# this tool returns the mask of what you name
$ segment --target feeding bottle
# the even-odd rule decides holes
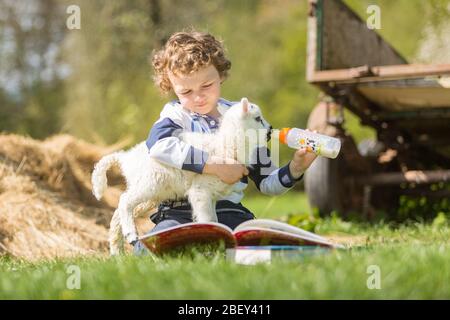
[[[309,152],[315,153],[316,155],[325,157],[333,159],[336,158],[339,153],[341,146],[341,142],[339,139],[332,137],[297,128],[283,128],[280,130],[273,130],[274,135],[284,144],[287,144],[289,147],[297,149],[304,148]]]

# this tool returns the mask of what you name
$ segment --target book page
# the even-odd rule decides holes
[[[256,246],[275,245],[306,246],[316,246],[335,247],[333,244],[325,240],[315,239],[292,233],[283,231],[266,228],[249,227],[247,228],[243,228],[233,233],[239,246]]]
[[[253,228],[264,228],[281,231],[298,235],[308,239],[330,243],[326,238],[317,235],[313,233],[309,232],[297,227],[295,227],[286,223],[268,219],[256,219],[252,220],[249,220],[242,223],[234,229],[234,233],[244,229]]]

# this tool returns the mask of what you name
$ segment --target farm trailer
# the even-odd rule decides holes
[[[310,114],[307,127],[340,138],[342,143],[341,153],[336,160],[319,157],[305,174],[305,189],[311,204],[325,214],[335,210],[345,213],[352,211],[361,212],[369,219],[377,209],[389,210],[397,207],[400,195],[443,197],[450,197],[448,187],[430,193],[430,184],[450,181],[450,64],[436,65],[409,64],[396,50],[374,31],[368,28],[365,22],[340,0],[309,0],[307,61],[307,81],[316,86],[325,94]],[[348,109],[360,119],[361,124],[373,128],[376,132],[376,141],[363,141],[357,146],[353,138],[344,129],[344,108]]]

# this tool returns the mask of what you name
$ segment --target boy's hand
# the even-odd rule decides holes
[[[243,165],[233,159],[224,159],[212,157],[212,159],[209,159],[203,170],[203,173],[210,174],[217,176],[222,182],[229,184],[233,184],[237,182],[245,175],[249,175],[248,169]]]
[[[295,152],[295,153],[292,160],[290,161],[289,165],[289,169],[291,174],[294,179],[298,179],[309,167],[318,155],[316,155],[312,153],[307,153],[306,149],[300,149]]]
[[[317,155],[316,154],[307,152],[306,149],[298,149],[294,154],[293,159],[290,161],[289,165],[289,169],[291,174],[294,179],[298,179],[309,167],[312,163],[317,157]],[[315,129],[313,132],[317,132]]]

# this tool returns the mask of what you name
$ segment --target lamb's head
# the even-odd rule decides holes
[[[244,148],[248,151],[260,146],[265,146],[270,137],[272,131],[272,127],[263,117],[260,108],[256,105],[249,102],[245,97],[240,102],[234,105],[224,114],[219,131],[219,135],[226,139],[229,147],[231,143],[232,148]],[[242,163],[248,163],[242,157],[242,153],[238,152],[237,159]]]

